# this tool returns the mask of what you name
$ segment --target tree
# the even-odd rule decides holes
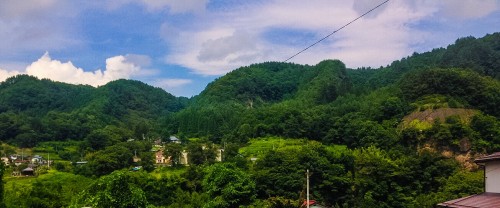
[[[228,163],[217,163],[206,168],[205,171],[206,174],[202,183],[204,189],[212,199],[208,203],[208,207],[238,207],[241,205],[248,205],[254,200],[256,195],[255,190],[255,184],[247,173],[237,168],[234,164]]]
[[[3,177],[5,170],[5,165],[2,160],[1,162],[0,160],[0,208],[2,208],[6,207],[4,201],[4,184]]]
[[[259,198],[280,197],[286,199],[298,199],[305,195],[305,172],[308,168],[314,175],[311,179],[311,195],[316,199],[331,205],[346,203],[349,198],[351,183],[348,171],[352,169],[352,157],[345,147],[339,146],[332,147],[331,150],[317,142],[310,142],[308,145],[291,147],[270,151],[262,158],[256,161],[254,177],[257,185],[257,193]]]
[[[116,145],[110,146],[103,150],[97,152],[90,156],[88,164],[87,164],[92,171],[92,175],[99,176],[105,175],[117,170],[128,167],[133,164],[133,155],[131,151],[122,145],[118,144]]]
[[[130,178],[125,171],[116,171],[111,174],[100,178],[91,185],[79,195],[71,207],[81,207],[83,206],[100,207],[131,208],[146,207],[148,203],[144,191],[132,183]]]
[[[182,149],[183,151],[182,145],[177,143],[172,142],[165,145],[164,154],[165,157],[170,157],[170,159],[172,166],[176,167],[179,163],[180,165],[180,161],[182,154]]]
[[[211,143],[205,143],[203,144],[198,142],[195,142],[188,144],[187,148],[188,154],[189,163],[195,165],[200,165],[206,163],[212,163],[215,161],[217,154],[216,156],[216,151],[215,146]]]

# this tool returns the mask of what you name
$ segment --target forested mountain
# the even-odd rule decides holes
[[[20,75],[10,78],[0,84],[0,137],[2,141],[8,141],[26,147],[33,147],[37,142],[47,141],[82,140],[93,131],[112,125],[120,128],[133,130],[137,136],[150,133],[158,135],[161,130],[155,123],[165,117],[184,108],[187,103],[187,98],[177,98],[161,89],[152,87],[138,81],[126,80],[117,80],[97,88],[81,85],[74,85],[56,82],[45,79],[40,80],[26,75]]]
[[[28,189],[11,185],[9,189],[18,191],[9,195],[13,199],[27,195],[39,200],[26,202],[28,207],[52,196],[53,201],[70,198],[67,203],[62,205],[106,207],[134,206],[139,207],[237,207],[241,205],[251,207],[298,207],[304,199],[304,172],[307,168],[314,173],[311,181],[312,197],[331,207],[433,207],[436,203],[482,191],[482,171],[472,161],[478,155],[500,151],[500,36],[500,32],[477,39],[472,37],[461,38],[448,47],[410,56],[376,69],[369,68],[349,69],[339,60],[325,60],[313,66],[289,63],[267,62],[239,68],[213,81],[198,95],[190,99],[175,97],[158,88],[152,87],[138,81],[118,80],[97,88],[86,86],[65,84],[23,75],[10,78],[0,84],[0,140],[16,146],[52,149],[59,144],[45,141],[77,141],[73,148],[57,152],[61,159],[76,162],[83,158],[90,162],[85,166],[60,166],[60,170],[97,179],[87,188],[73,188],[76,197],[44,194],[64,186],[53,181],[57,177],[48,178],[47,186],[33,186]],[[164,156],[178,159],[184,150],[190,153],[190,167],[178,167],[178,160],[165,170],[160,168],[151,173],[141,172],[114,171],[141,164],[149,171],[153,170],[152,163],[151,141],[160,138],[166,141],[170,135],[177,135],[183,144],[171,143],[164,145]],[[214,164],[216,147],[224,148],[221,158],[226,162]],[[129,197],[108,191],[116,187],[127,193]],[[68,180],[77,176],[63,175]],[[143,161],[134,161],[138,155]]]
[[[243,67],[233,71],[209,84],[201,94],[195,98],[192,105],[180,112],[172,122],[178,122],[172,131],[191,136],[207,136],[218,142],[224,137],[243,141],[247,138],[272,135],[330,141],[348,137],[353,134],[332,136],[333,132],[346,131],[344,127],[334,125],[344,119],[358,119],[364,122],[373,121],[369,126],[380,126],[385,121],[392,119],[396,122],[413,110],[412,104],[425,97],[438,94],[452,100],[456,107],[474,108],[496,117],[500,116],[498,107],[499,99],[500,48],[499,46],[500,34],[496,33],[480,39],[470,37],[458,39],[455,44],[429,52],[413,55],[378,69],[346,69],[343,63],[337,60],[326,60],[314,66],[270,62]],[[379,127],[385,129],[394,127]]]

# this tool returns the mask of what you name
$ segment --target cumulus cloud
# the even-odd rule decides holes
[[[499,9],[499,0],[443,0],[439,1],[442,5],[444,11],[446,15],[462,19],[480,18],[486,16],[491,13]]]
[[[175,0],[107,0],[106,2],[107,8],[112,10],[117,9],[124,5],[132,3],[140,4],[146,7],[147,10],[151,12],[155,12],[163,10],[168,9],[170,13],[175,14],[192,12],[197,13],[205,11],[206,5],[208,2],[208,0],[181,0],[183,1]]]
[[[180,31],[168,25],[168,31],[177,31],[163,36],[173,51],[165,57],[167,63],[180,65],[192,69],[193,73],[205,75],[221,75],[241,66],[264,61],[282,61],[359,16],[384,1],[358,0],[318,0],[305,2],[301,0],[275,0],[273,1],[256,1],[240,7],[233,5],[232,9],[210,11],[202,17],[204,22],[201,26],[196,24],[191,28]],[[419,24],[423,22],[435,22],[449,19],[456,22],[457,17],[461,19],[479,18],[499,10],[499,0],[447,0],[441,1],[421,0],[417,1],[404,0],[400,1],[390,1],[367,16],[350,25],[329,38],[290,61],[305,64],[315,64],[324,59],[339,59],[345,62],[348,67],[370,66],[375,67],[388,64],[392,61],[406,56],[421,48],[420,43],[430,39],[442,40],[437,32]],[[290,34],[277,34],[279,37],[267,37],[267,32],[277,28],[283,28],[296,31],[309,31],[315,34],[295,39],[303,42],[283,43],[278,40],[290,38]]]
[[[251,55],[251,56],[255,55],[256,43],[256,39],[251,34],[247,32],[238,31],[229,36],[209,40],[205,41],[202,45],[197,59],[202,62],[207,62],[219,60],[226,60],[230,62],[234,62],[244,56]]]
[[[22,73],[18,71],[11,71],[5,70],[0,68],[0,82],[1,82],[5,81],[7,78],[17,75]]]
[[[116,56],[106,59],[106,70],[85,71],[81,68],[74,66],[72,62],[62,62],[57,60],[53,60],[47,52],[42,57],[28,66],[27,66],[25,71],[14,71],[0,70],[0,80],[4,80],[9,77],[19,74],[26,74],[41,78],[45,78],[57,81],[75,84],[85,84],[95,86],[100,86],[106,84],[107,82],[119,79],[127,79],[136,74],[140,73],[141,67],[127,60],[127,57],[139,57],[146,60],[148,58],[138,55]]]
[[[185,31],[175,38],[169,37],[174,53],[166,57],[167,62],[181,65],[193,69],[194,73],[206,75],[220,75],[238,67],[256,62],[271,61],[282,61],[348,22],[359,16],[359,10],[364,10],[352,2],[323,0],[305,2],[298,0],[278,0],[272,2],[256,4],[252,7],[245,6],[243,11],[235,10],[224,13],[208,14],[206,25],[198,30]],[[324,59],[342,59],[349,67],[381,65],[410,53],[409,45],[401,44],[409,41],[411,32],[406,24],[425,15],[413,10],[403,3],[396,2],[384,8],[375,16],[358,22],[299,56],[291,61],[306,64],[315,64]],[[287,44],[281,44],[267,40],[264,34],[274,28],[289,28],[300,31],[314,31],[316,35],[304,39],[304,42],[293,45]],[[273,37],[274,39],[287,38],[285,33],[282,37]]]
[[[74,47],[83,44],[76,36],[78,36],[73,25],[75,25],[73,21],[80,11],[68,1],[58,0],[34,0],[12,1],[1,1],[0,12],[0,48],[1,46],[0,57],[14,56],[28,52],[50,50],[58,50],[69,47]]]
[[[145,67],[147,67],[151,65],[152,61],[150,57],[146,55],[138,54],[127,54],[126,53],[125,58],[127,61],[128,62],[138,66]]]
[[[160,79],[153,82],[153,85],[161,88],[168,89],[183,87],[186,85],[191,84],[192,82],[192,80],[188,79]]]
[[[208,2],[208,0],[181,0],[183,1],[175,0],[142,0],[142,2],[149,8],[147,9],[154,10],[163,9],[164,7],[168,7],[170,12],[175,13],[196,12],[200,12],[205,10],[205,7]]]

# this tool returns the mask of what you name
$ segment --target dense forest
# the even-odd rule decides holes
[[[3,207],[300,207],[306,198],[305,171],[311,171],[311,197],[326,207],[432,207],[441,202],[483,191],[483,170],[473,163],[474,158],[500,150],[500,32],[480,38],[468,37],[458,39],[453,45],[423,53],[416,53],[384,67],[349,69],[339,60],[325,60],[313,66],[289,63],[269,62],[238,68],[212,82],[197,96],[190,98],[176,97],[160,89],[133,80],[117,80],[96,88],[83,85],[73,85],[22,75],[9,78],[0,84],[0,135],[2,156],[47,156],[49,165],[37,165],[35,177],[19,177],[14,175],[30,165],[22,163],[2,164]],[[156,165],[155,155],[160,151],[171,160],[167,166]],[[189,167],[179,161],[184,153],[188,153]],[[171,137],[179,138],[181,142],[172,142]]]

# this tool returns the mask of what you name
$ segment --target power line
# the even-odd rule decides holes
[[[310,45],[304,49],[298,52],[284,61],[285,62],[289,61],[291,59],[307,50],[312,47],[319,43],[328,38],[335,33],[339,31],[353,23],[359,19],[363,17],[376,9],[380,7],[389,1],[390,0],[386,0],[375,7],[366,12],[355,19],[344,25],[338,29],[332,32],[326,36],[321,39]]]

